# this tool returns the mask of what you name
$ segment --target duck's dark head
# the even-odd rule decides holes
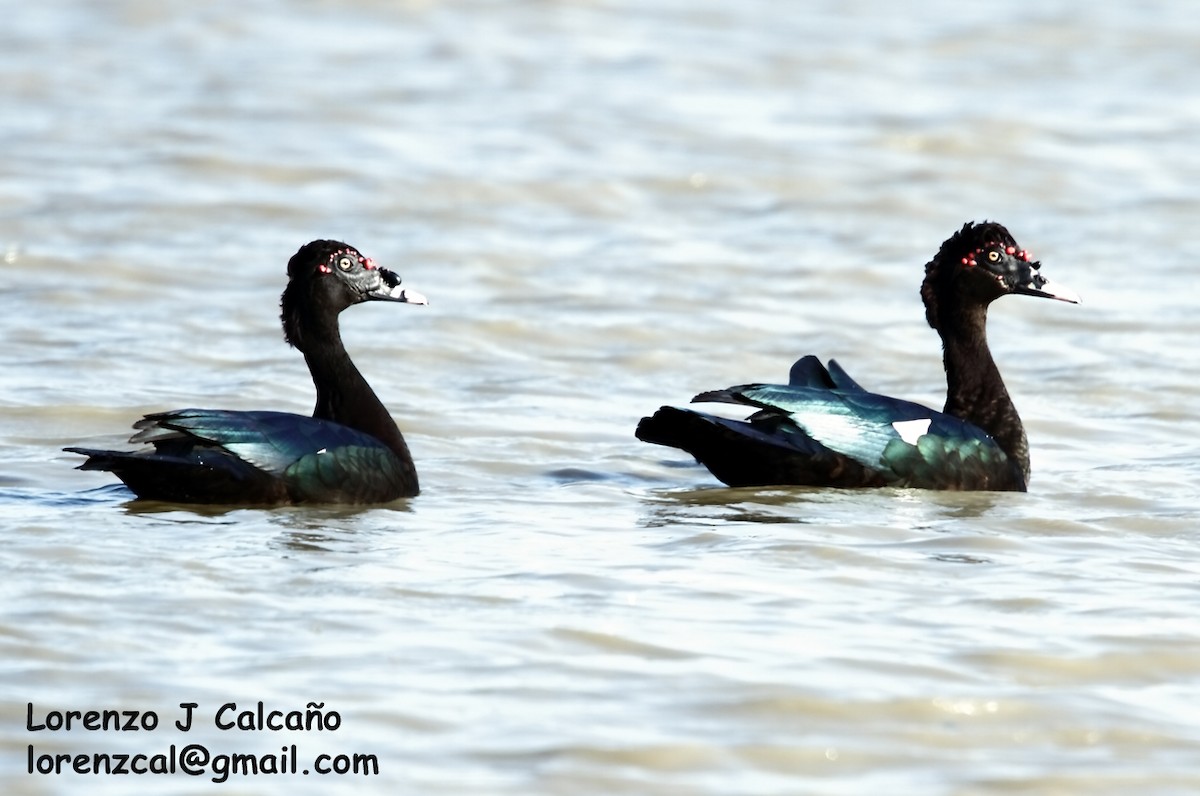
[[[392,271],[380,267],[353,247],[340,241],[316,240],[301,247],[288,262],[289,282],[281,298],[281,317],[287,342],[304,351],[305,328],[334,321],[338,313],[351,305],[374,300],[426,305],[427,301],[421,293],[401,287],[401,278]]]
[[[1050,282],[1040,272],[1041,262],[1031,260],[1028,252],[1020,247],[1005,227],[995,222],[969,223],[943,243],[935,257],[926,266],[926,274],[921,290],[929,324],[936,329],[944,327],[947,319],[946,313],[971,307],[982,308],[1003,295],[1014,294],[1049,298],[1076,303],[1081,299],[1069,289]]]

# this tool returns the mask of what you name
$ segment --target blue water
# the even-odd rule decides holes
[[[209,792],[208,777],[26,774],[27,754],[147,753],[198,742],[217,754],[376,755],[378,777],[232,776],[222,792],[524,794],[1193,793],[1200,785],[1200,634],[1196,622],[1198,330],[1188,237],[1199,210],[1200,20],[1185,3],[822,3],[280,2],[195,4],[66,0],[9,13],[0,49],[0,302],[2,567],[0,629],[0,785],[6,794]],[[938,345],[916,296],[924,262],[964,220],[999,219],[1083,304],[1004,299],[991,310],[990,342],[1029,432],[1035,474],[1027,495],[726,489],[682,454],[632,439],[638,417],[707,388],[782,378],[800,354],[836,357],[865,387],[938,406],[945,396]],[[316,237],[344,238],[431,298],[429,307],[358,307],[343,316],[343,335],[357,363],[403,428],[421,470],[422,496],[382,508],[205,510],[137,503],[107,474],[78,472],[62,445],[121,445],[142,412],[193,405],[311,411],[313,394],[301,357],[282,342],[277,311],[288,256]],[[342,717],[336,732],[221,731],[214,722],[221,704],[284,710],[319,703]],[[28,703],[40,711],[155,710],[162,726],[148,733],[29,732]],[[185,734],[171,724],[184,701],[199,703],[197,727]]]

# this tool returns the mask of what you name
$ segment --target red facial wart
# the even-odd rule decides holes
[[[999,246],[995,243],[989,243],[979,248],[962,258],[961,263],[968,268],[977,267],[976,255],[988,249]],[[1019,250],[1014,246],[1004,246],[1004,252],[1025,262],[1029,262],[1030,259],[1028,251],[1023,249]]]
[[[374,260],[350,249],[336,251],[330,258],[331,261],[343,255],[350,254],[354,255],[359,263],[367,270],[374,270],[378,267]],[[318,272],[325,274],[333,273],[333,268],[327,263],[322,263],[318,265]]]

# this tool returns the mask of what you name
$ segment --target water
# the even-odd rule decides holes
[[[3,546],[0,771],[5,793],[209,792],[208,778],[26,774],[26,753],[157,753],[196,742],[219,754],[376,755],[378,777],[232,776],[221,792],[523,794],[1193,793],[1200,785],[1200,628],[1197,624],[1197,331],[1190,234],[1199,210],[1200,20],[1185,3],[838,3],[264,2],[64,2],[9,10],[0,52],[4,104],[0,190]],[[944,390],[937,343],[916,297],[923,263],[963,220],[1000,219],[1084,305],[1006,299],[992,309],[991,343],[1029,431],[1035,474],[1025,495],[724,489],[683,455],[632,439],[639,416],[708,388],[781,377],[801,353],[835,356],[867,387],[939,406]],[[311,411],[312,389],[301,358],[282,343],[276,313],[287,256],[316,236],[346,239],[431,297],[430,307],[369,306],[344,315],[344,336],[358,364],[403,427],[420,467],[423,495],[385,508],[209,511],[137,504],[106,474],[76,472],[62,445],[120,445],[141,412],[192,405]],[[285,713],[317,702],[343,719],[337,731],[220,731],[214,721],[221,704],[262,702]],[[154,711],[162,721],[154,732],[27,731],[27,703],[41,713],[95,708]],[[200,704],[192,732],[174,729],[181,701]]]

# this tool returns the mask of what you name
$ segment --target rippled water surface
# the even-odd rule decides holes
[[[1197,314],[1192,232],[1200,212],[1200,19],[1189,4],[777,2],[175,2],[63,0],[10,11],[0,36],[0,274],[3,610],[0,614],[0,789],[10,794],[210,792],[207,777],[27,774],[28,754],[159,753],[194,742],[222,754],[376,755],[378,777],[232,776],[222,793],[586,794],[1193,793],[1200,789],[1200,615]],[[867,387],[937,405],[945,397],[939,350],[916,295],[923,262],[966,219],[1000,219],[1084,304],[1003,299],[991,312],[991,344],[1029,430],[1035,475],[1028,495],[724,488],[683,454],[635,441],[639,416],[708,388],[781,378],[801,353],[836,357]],[[312,411],[312,386],[301,357],[282,342],[276,309],[290,253],[317,236],[348,240],[430,297],[429,308],[371,305],[345,313],[342,332],[358,364],[402,426],[421,469],[422,495],[387,507],[200,510],[136,502],[108,474],[78,472],[62,445],[121,445],[141,412],[193,405]],[[319,703],[342,718],[336,731],[218,730],[217,709],[258,703],[286,712]],[[98,708],[157,712],[154,732],[28,731],[28,703],[39,713]],[[174,728],[181,701],[200,705],[191,733]]]

